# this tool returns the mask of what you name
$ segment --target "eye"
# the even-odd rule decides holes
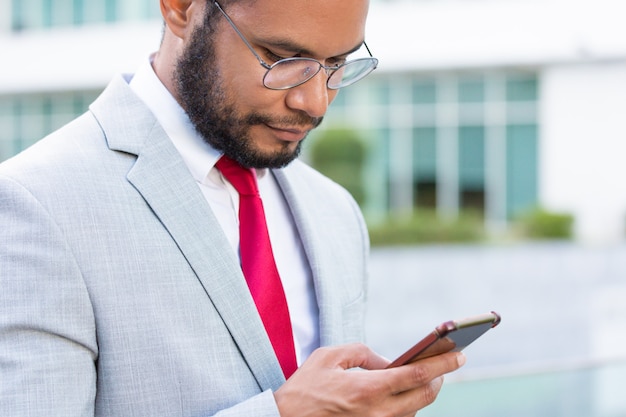
[[[343,57],[344,58],[332,58],[327,60],[326,62],[326,66],[333,67],[338,67],[346,63],[347,62],[347,58]]]
[[[267,49],[265,51],[265,55],[268,61],[274,63],[281,60],[287,58],[278,55]]]

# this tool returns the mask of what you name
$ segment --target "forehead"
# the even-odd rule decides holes
[[[230,3],[225,9],[237,25],[242,25],[257,38],[266,40],[277,39],[287,39],[301,45],[321,55],[332,56],[346,52],[363,41],[369,0],[256,0]]]

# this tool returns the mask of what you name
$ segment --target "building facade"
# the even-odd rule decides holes
[[[615,242],[624,240],[626,213],[626,193],[620,179],[626,178],[626,165],[622,162],[626,140],[626,124],[622,115],[626,106],[626,27],[620,23],[621,0],[382,0],[372,2],[366,37],[372,53],[380,59],[379,70],[359,84],[339,93],[320,130],[338,126],[356,129],[367,144],[369,154],[363,180],[366,185],[365,213],[372,222],[390,215],[406,215],[421,207],[435,208],[441,216],[454,217],[467,208],[483,213],[487,229],[495,233],[506,231],[511,219],[535,207],[574,215],[576,238],[586,242]],[[0,46],[4,56],[0,77],[0,160],[6,159],[85,110],[115,73],[133,71],[159,44],[161,32],[158,4],[155,0],[5,0],[0,5]]]

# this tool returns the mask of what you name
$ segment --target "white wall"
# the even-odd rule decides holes
[[[623,240],[625,235],[626,205],[626,60],[619,62],[612,62],[578,65],[550,66],[543,72],[541,93],[540,172],[540,199],[548,208],[571,212],[576,218],[576,234],[582,240],[590,242],[610,242]]]
[[[2,64],[0,68],[0,94],[89,89],[101,89],[119,72],[133,72],[141,62],[146,59],[150,53],[157,50],[161,36],[161,23],[157,21],[112,24],[103,24],[80,27],[58,28],[51,30],[30,31],[16,34],[5,34],[0,37],[0,51],[2,51]]]
[[[626,57],[626,25],[622,24],[626,9],[626,0],[436,0],[421,1],[407,0],[388,2],[372,2],[367,29],[367,40],[372,52],[381,60],[379,71],[447,69],[510,66],[532,66],[575,61],[592,57]],[[0,0],[0,39],[3,64],[0,68],[0,94],[54,89],[103,87],[115,73],[135,70],[138,60],[158,47],[161,21],[102,25],[90,27],[54,29],[15,34],[1,31],[9,28],[10,8]]]
[[[501,66],[532,66],[577,61],[591,57],[626,57],[626,26],[623,22],[626,11],[626,0],[436,0],[422,1],[407,0],[388,3],[375,3],[371,5],[367,34],[367,40],[371,50],[380,60],[380,70],[435,69],[475,68]]]

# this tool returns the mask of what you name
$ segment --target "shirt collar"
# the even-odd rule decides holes
[[[185,111],[158,78],[151,65],[154,55],[151,55],[149,60],[139,67],[130,82],[131,88],[153,113],[180,154],[195,180],[203,184],[209,177],[210,172],[222,153],[209,145],[196,130]],[[259,180],[265,177],[268,169],[256,169],[256,173]]]
[[[153,56],[140,66],[130,82],[130,87],[147,106],[152,112],[180,154],[195,180],[199,182],[204,182],[213,167],[222,154],[205,142],[195,129],[188,116],[172,95],[162,83],[154,72],[151,63]]]

